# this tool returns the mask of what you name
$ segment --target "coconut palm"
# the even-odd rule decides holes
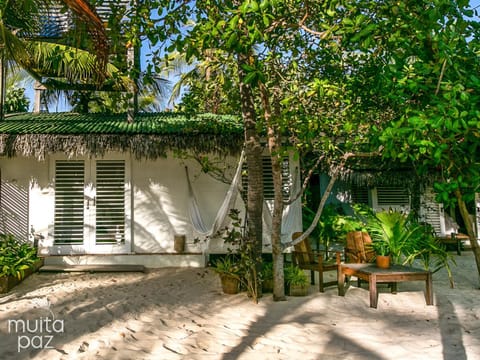
[[[181,99],[177,106],[179,110],[187,112],[191,111],[195,111],[215,113],[231,113],[236,111],[240,108],[239,99],[238,88],[235,84],[235,79],[236,65],[232,58],[225,53],[217,50],[206,50],[206,59],[200,62],[196,62],[192,65],[188,65],[183,55],[176,53],[172,54],[166,63],[162,64],[163,70],[174,74],[181,73],[178,81],[175,85],[169,102],[172,104]]]
[[[104,78],[113,78],[118,70],[105,61],[108,52],[107,39],[103,25],[91,9],[88,16],[91,21],[88,32],[95,35],[95,53],[86,50],[44,40],[35,40],[41,32],[41,20],[45,15],[52,4],[52,0],[5,0],[0,2],[0,49],[4,60],[8,62],[14,62],[29,72],[34,78],[41,80],[45,78],[56,86],[61,86],[61,81],[70,84],[74,83],[83,84],[95,82],[97,86]],[[79,13],[81,9],[87,8],[85,0],[63,1],[71,7],[73,3],[84,4],[74,7],[79,15],[85,17]],[[98,27],[94,31],[92,27]]]
[[[35,79],[48,88],[57,90],[74,89],[87,91],[103,89],[110,90],[136,91],[134,83],[115,66],[107,62],[108,50],[108,43],[104,27],[98,16],[85,0],[63,0],[76,17],[86,25],[84,29],[91,37],[91,45],[94,51],[71,46],[62,43],[48,41],[37,36],[41,33],[42,22],[51,6],[58,5],[51,0],[2,0],[0,4],[0,63],[4,79],[6,65],[16,64],[24,69]],[[3,86],[1,95],[2,100],[4,96]]]

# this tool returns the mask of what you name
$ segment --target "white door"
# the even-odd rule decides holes
[[[53,238],[54,244],[51,253],[64,254],[86,253],[90,254],[101,253],[129,253],[131,249],[130,228],[128,219],[131,219],[129,204],[129,176],[125,160],[119,159],[104,160],[96,159],[86,160],[55,160],[55,212]]]

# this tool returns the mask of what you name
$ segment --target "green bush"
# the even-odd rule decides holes
[[[12,234],[0,234],[0,276],[6,275],[7,276],[16,276],[19,280],[23,279],[25,270],[33,267],[34,263],[38,258],[36,254],[37,252],[35,248],[29,244],[20,242]]]
[[[302,269],[301,269],[297,266],[290,265],[286,267],[285,266],[284,273],[285,280],[287,284],[288,285],[308,285],[309,282],[307,277]]]
[[[240,280],[242,274],[241,269],[237,261],[231,256],[226,256],[218,259],[213,265],[213,267],[214,271],[221,275],[228,275],[236,278]]]
[[[262,280],[273,280],[273,262],[263,262],[262,265],[262,269],[261,276]]]

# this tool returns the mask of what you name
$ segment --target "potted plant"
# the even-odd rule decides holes
[[[270,293],[273,292],[273,263],[271,262],[264,262],[262,265],[261,279],[262,281],[262,292],[266,293]]]
[[[37,270],[44,262],[36,256],[37,249],[32,246],[28,243],[23,243],[19,241],[11,234],[0,234],[0,293],[4,293],[9,291],[13,287]]]
[[[371,244],[371,246],[375,252],[375,259],[377,267],[382,268],[389,268],[390,266],[390,247],[388,242],[384,240],[374,240]]]
[[[240,268],[232,256],[224,256],[226,257],[219,258],[214,264],[213,268],[215,272],[219,274],[221,282],[223,292],[227,294],[235,294],[239,292],[239,288],[241,280]]]
[[[285,279],[290,296],[305,296],[308,294],[309,286],[309,281],[303,270],[296,266],[290,265],[285,270]]]

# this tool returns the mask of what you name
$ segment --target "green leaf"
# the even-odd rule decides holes
[[[257,73],[255,72],[251,72],[247,74],[244,79],[244,83],[248,84],[252,84],[257,77]]]
[[[226,47],[231,50],[232,49],[233,49],[235,45],[236,45],[238,41],[237,34],[234,32],[232,32],[229,37],[226,44]]]

